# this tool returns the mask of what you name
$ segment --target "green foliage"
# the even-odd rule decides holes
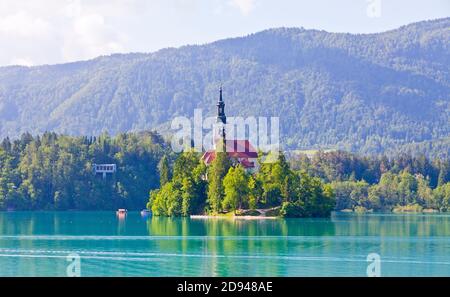
[[[11,143],[8,138],[3,141],[0,150],[0,209],[59,210],[77,209],[81,210],[112,209],[122,208],[135,209],[140,209],[145,202],[147,193],[158,186],[157,165],[165,150],[164,141],[154,132],[120,134],[113,138],[104,133],[98,137],[73,137],[48,133],[36,137],[26,134]],[[94,175],[92,163],[117,163],[117,172],[103,179],[101,175]]]
[[[291,28],[271,29],[244,37],[224,40],[210,44],[162,50],[155,53],[114,55],[69,64],[32,67],[1,67],[0,72],[0,136],[16,137],[27,130],[36,135],[49,127],[75,135],[88,133],[95,135],[108,130],[113,136],[123,131],[148,129],[167,124],[175,116],[182,115],[190,117],[196,107],[205,108],[211,114],[215,110],[214,101],[219,84],[223,81],[226,101],[233,102],[233,108],[240,116],[279,115],[282,140],[287,149],[312,148],[335,148],[367,154],[387,152],[390,156],[400,153],[419,153],[442,157],[450,155],[450,131],[449,118],[450,100],[448,31],[450,26],[450,17],[409,25],[385,33],[357,35]]]
[[[329,216],[334,206],[334,194],[330,186],[322,183],[319,178],[310,176],[304,172],[299,173],[292,171],[283,154],[279,154],[275,162],[262,164],[261,172],[251,175],[241,165],[231,166],[231,160],[223,153],[218,152],[216,157],[207,170],[204,164],[198,162],[199,156],[189,152],[185,152],[179,155],[175,162],[174,175],[171,181],[164,185],[160,190],[151,192],[148,205],[155,215],[172,216],[197,214],[205,211],[214,214],[232,211],[236,214],[249,209],[255,210],[257,207],[266,208],[283,205],[280,212],[277,208],[276,213],[288,217],[314,217]],[[203,179],[207,175],[207,182]],[[207,201],[203,200],[206,195]]]
[[[158,167],[160,176],[160,185],[161,187],[165,185],[166,183],[170,181],[170,171],[169,166],[168,159],[166,155],[164,155],[160,162]]]
[[[329,216],[335,205],[335,200],[334,193],[330,186],[323,184],[319,178],[310,176],[304,172],[300,172],[300,182],[299,186],[297,190],[297,198],[293,202],[300,201],[304,210],[304,216],[309,217],[325,217]]]
[[[336,197],[336,210],[351,210],[362,209],[380,211],[391,211],[395,208],[409,207],[411,205],[418,205],[425,209],[446,210],[444,195],[439,195],[440,191],[436,186],[450,183],[450,177],[447,173],[450,166],[449,159],[439,158],[431,160],[422,155],[416,156],[403,154],[390,159],[384,156],[360,156],[346,152],[336,151],[326,152],[320,151],[312,155],[298,154],[293,156],[290,161],[292,167],[298,170],[305,171],[310,175],[319,177],[326,182],[330,182]]]
[[[334,182],[330,185],[333,187],[336,197],[336,209],[342,210],[345,209],[354,209],[357,207],[367,207],[367,200],[369,185],[366,181],[343,181],[341,182]]]
[[[224,210],[235,211],[244,207],[248,207],[249,201],[249,195],[250,191],[249,184],[249,177],[244,168],[240,165],[235,167],[231,167],[223,180],[224,191],[225,195],[222,203],[222,207]]]
[[[159,191],[151,193],[151,209],[153,214],[157,216],[181,216],[182,212],[182,203],[180,198],[182,194],[178,185],[171,182],[167,182]]]
[[[283,203],[280,210],[280,215],[283,217],[302,217],[306,214],[302,205],[299,201],[297,202],[283,202]]]
[[[263,194],[262,183],[261,185],[261,180],[254,177],[250,175],[248,179],[248,188],[249,192],[248,205],[250,209],[255,209],[257,206]]]
[[[389,159],[385,156],[363,156],[342,151],[332,151],[326,152],[322,151],[318,151],[310,156],[303,153],[295,154],[290,158],[291,167],[295,170],[303,170],[313,176],[317,176],[326,182],[345,181],[356,181],[363,180],[370,184],[374,184],[379,182],[382,174],[389,172],[397,174],[405,171],[413,175],[421,175],[428,180],[432,189],[439,184],[450,182],[450,164],[447,158],[440,158],[430,159],[422,155],[417,156],[402,154]]]
[[[412,175],[404,171],[398,174],[388,172],[382,175],[379,183],[370,185],[364,181],[352,181],[334,182],[331,184],[336,194],[337,203],[336,210],[353,209],[360,207],[377,211],[411,211],[419,209],[432,209],[444,211],[448,211],[448,205],[450,192],[446,192],[447,187],[450,188],[450,183],[447,183],[433,190],[429,185],[429,180],[425,179],[422,175]]]
[[[204,164],[199,161],[200,157],[199,154],[192,151],[187,151],[178,155],[174,163],[173,177],[162,186],[160,190],[156,191],[151,191],[149,201],[147,204],[147,208],[152,210],[153,214],[157,216],[188,216],[195,213],[200,213],[205,206],[206,186],[204,179],[206,168]]]
[[[316,177],[312,177],[304,171],[298,172],[292,171],[283,154],[280,153],[276,162],[270,163],[262,164],[261,169],[256,178],[261,184],[263,199],[258,203],[265,208],[281,205],[280,215],[288,217],[324,217],[329,216],[334,207],[335,202],[334,198],[334,194],[329,185],[324,185],[320,179]]]
[[[423,211],[423,207],[420,205],[416,203],[412,203],[414,204],[400,205],[398,205],[393,208],[393,212],[406,212],[415,213],[419,213]]]
[[[371,208],[375,210],[385,210],[389,211],[393,209],[393,207],[397,205],[404,206],[409,204],[413,204],[417,202],[417,183],[415,177],[406,171],[405,171],[399,174],[395,174],[390,172],[383,174],[379,183],[370,188],[369,193],[369,199],[371,203]]]
[[[216,156],[214,160],[208,169],[208,174],[207,172],[208,180],[208,190],[207,199],[210,213],[216,214],[222,211],[222,202],[225,194],[224,189],[223,180],[229,169],[231,165],[231,161],[225,152],[216,152]]]
[[[257,176],[256,179],[262,187],[262,198],[259,204],[263,204],[266,206],[275,206],[279,205],[284,201],[288,201],[292,190],[292,184],[293,174],[289,167],[289,165],[286,161],[285,156],[280,152],[275,162],[263,163],[261,165],[260,171]],[[269,155],[268,158],[272,158],[276,156]]]
[[[182,204],[182,208],[181,212],[183,216],[189,216],[192,212],[193,204],[195,204],[193,200],[196,198],[195,195],[195,188],[192,180],[188,178],[184,178],[182,182],[181,194]]]
[[[443,158],[433,160],[420,156],[401,155],[393,159],[382,157],[364,157],[342,152],[318,152],[315,156],[306,157],[302,155],[291,157],[289,164],[282,153],[272,163],[263,163],[259,172],[251,175],[240,166],[231,167],[231,161],[224,153],[220,153],[208,169],[200,160],[200,154],[188,150],[175,156],[167,151],[165,142],[155,132],[122,134],[112,137],[105,133],[97,137],[72,137],[48,133],[34,137],[27,133],[19,139],[12,141],[7,138],[0,143],[0,209],[61,210],[74,209],[86,210],[127,208],[138,209],[144,205],[146,193],[151,192],[147,206],[155,215],[172,216],[185,216],[207,212],[216,214],[225,211],[234,211],[244,208],[252,209],[277,207],[283,216],[317,217],[329,215],[331,210],[358,209],[385,211],[418,205],[424,209],[450,211],[450,198],[449,161]],[[103,179],[92,171],[92,163],[117,163],[118,172]],[[154,189],[161,184],[159,191]]]
[[[436,188],[434,191],[435,198],[437,206],[440,211],[450,211],[450,183],[446,183]]]

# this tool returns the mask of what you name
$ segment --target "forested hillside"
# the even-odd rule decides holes
[[[159,135],[147,132],[137,134],[121,134],[114,137],[104,134],[97,137],[72,137],[51,133],[35,136],[24,134],[17,140],[2,139],[0,146],[0,210],[9,209],[24,210],[111,210],[119,208],[140,209],[145,205],[149,190],[159,187],[159,178],[157,166],[160,159],[167,151],[167,147]],[[109,174],[104,179],[101,174],[94,174],[93,163],[113,163],[117,165],[117,173]]]
[[[16,137],[27,131],[34,135],[47,131],[76,135],[97,135],[106,130],[111,134],[157,128],[179,115],[192,116],[194,108],[202,108],[212,115],[219,85],[223,84],[228,115],[252,116],[280,116],[284,149],[337,148],[363,153],[383,153],[395,154],[400,151],[419,152],[435,156],[449,155],[450,148],[450,18],[412,24],[392,31],[376,34],[342,34],[296,28],[284,28],[272,29],[240,38],[228,39],[200,46],[187,46],[176,49],[165,49],[154,53],[114,55],[87,61],[58,65],[31,67],[0,67],[0,137]]]
[[[275,163],[261,164],[260,171],[251,175],[241,167],[230,167],[236,161],[218,157],[209,168],[200,160],[201,153],[187,151],[179,154],[173,153],[168,143],[154,132],[135,133],[121,133],[114,137],[104,133],[97,137],[75,137],[51,133],[34,136],[25,133],[17,140],[4,139],[0,141],[0,210],[110,210],[120,208],[135,210],[144,208],[150,194],[149,208],[157,215],[177,216],[204,213],[217,213],[247,209],[278,207],[281,215],[290,216],[328,216],[336,201],[335,209],[387,211],[402,209],[418,211],[425,209],[444,211],[450,210],[450,159],[430,159],[423,156],[400,155],[395,158],[363,156],[340,151],[319,152],[311,156],[300,154],[285,159],[283,153]],[[94,164],[113,163],[117,165],[117,171],[104,177],[92,169]]]

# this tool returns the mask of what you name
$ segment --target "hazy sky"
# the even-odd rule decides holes
[[[450,0],[268,0],[0,0],[0,65],[29,65],[50,64],[88,59],[98,56],[118,52],[151,52],[162,48],[190,44],[200,44],[228,37],[241,36],[274,27],[301,27],[319,29],[335,32],[353,32],[360,33],[385,31],[416,21],[446,17],[450,16]]]

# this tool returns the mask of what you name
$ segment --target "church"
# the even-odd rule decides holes
[[[219,92],[219,99],[217,103],[217,123],[219,128],[217,132],[213,134],[218,136],[217,137],[214,142],[215,144],[214,149],[206,151],[202,156],[202,160],[207,166],[211,164],[215,158],[217,146],[217,143],[225,143],[224,149],[228,156],[235,162],[243,166],[247,172],[252,173],[258,171],[257,157],[258,159],[258,152],[247,139],[226,139],[225,126],[227,122],[225,111],[225,105],[222,93],[222,86]],[[223,142],[218,141],[222,138]]]

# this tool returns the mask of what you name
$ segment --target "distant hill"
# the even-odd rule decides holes
[[[16,137],[23,132],[39,133],[47,130],[71,134],[95,135],[105,130],[113,134],[123,131],[151,129],[160,127],[177,115],[192,116],[194,108],[202,108],[212,115],[219,85],[223,83],[227,115],[280,116],[283,145],[288,149],[339,148],[364,153],[396,152],[417,147],[427,154],[450,154],[450,18],[411,24],[392,31],[376,34],[345,34],[297,28],[285,28],[271,29],[244,37],[222,40],[205,45],[166,49],[151,54],[122,54],[100,57],[92,60],[58,65],[27,67],[0,67],[0,136]]]

